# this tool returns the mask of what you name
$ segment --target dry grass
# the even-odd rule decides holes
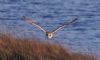
[[[49,44],[44,42],[37,41],[33,39],[23,39],[15,38],[11,36],[10,37],[7,33],[6,35],[4,34],[0,34],[0,60],[97,60],[93,57],[95,56],[86,55],[78,53],[70,53],[69,51],[58,45],[53,44]]]

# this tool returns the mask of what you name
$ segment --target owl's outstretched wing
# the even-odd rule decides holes
[[[57,27],[56,29],[51,32],[55,33],[56,32],[62,28],[67,25],[69,25],[73,23],[77,20],[77,17],[74,17],[72,18],[68,21],[64,22],[61,26]]]
[[[40,29],[45,32],[48,32],[46,30],[39,25],[37,24],[32,20],[24,16],[23,15],[22,20],[23,20],[28,23],[34,25]]]

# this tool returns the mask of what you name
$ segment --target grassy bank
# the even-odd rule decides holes
[[[71,52],[58,45],[54,44],[51,44],[39,41],[36,41],[36,39],[31,39],[27,38],[29,39],[24,38],[26,39],[14,38],[13,36],[6,34],[0,34],[0,60],[96,60],[94,56],[86,54],[75,53],[71,53]]]

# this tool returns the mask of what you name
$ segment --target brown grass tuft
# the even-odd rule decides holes
[[[46,43],[34,40],[35,39],[23,39],[15,38],[11,36],[10,37],[7,33],[6,35],[4,34],[0,34],[0,60],[96,60],[93,56],[87,55],[76,53],[71,53],[62,47],[58,45]]]

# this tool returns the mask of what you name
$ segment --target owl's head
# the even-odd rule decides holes
[[[53,33],[51,32],[47,32],[46,35],[50,40],[53,36]]]

